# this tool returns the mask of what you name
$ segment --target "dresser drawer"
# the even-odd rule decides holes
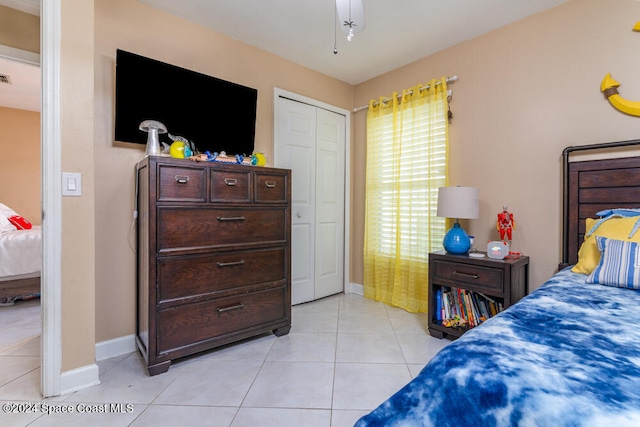
[[[285,270],[286,262],[284,248],[271,249],[248,251],[238,251],[204,255],[160,258],[158,262],[158,303],[167,302],[173,300],[209,294],[257,284],[282,281],[286,280]]]
[[[251,201],[251,176],[249,170],[245,171],[211,170],[211,202],[222,202],[247,203]]]
[[[278,322],[287,318],[285,287],[273,289],[223,298],[192,304],[164,309],[158,312],[158,346],[161,353],[166,352],[227,334],[238,332],[270,322]]]
[[[206,170],[202,168],[188,167],[178,167],[170,165],[160,165],[158,169],[159,178],[158,191],[158,201],[191,201],[202,202],[206,201]]]
[[[159,207],[157,217],[157,246],[158,252],[215,248],[220,248],[236,245],[272,243],[283,243],[287,241],[286,229],[288,222],[286,216],[286,210],[282,208],[258,208],[232,209]]]
[[[258,203],[285,203],[287,200],[287,176],[280,174],[268,174],[255,172],[255,177],[256,181],[255,188],[255,201]]]
[[[455,263],[436,261],[429,266],[430,269],[434,269],[435,280],[446,280],[460,283],[481,289],[503,292],[503,271],[502,269],[459,263]]]

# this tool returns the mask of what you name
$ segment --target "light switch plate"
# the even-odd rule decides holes
[[[81,173],[70,173],[62,172],[62,196],[81,196]]]

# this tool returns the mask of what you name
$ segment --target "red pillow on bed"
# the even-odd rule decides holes
[[[9,222],[15,226],[18,230],[24,230],[31,229],[32,225],[29,221],[22,217],[18,215],[14,215],[8,218]]]

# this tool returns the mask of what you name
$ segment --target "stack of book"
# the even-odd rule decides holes
[[[495,300],[481,293],[473,292],[463,289],[443,286],[437,289],[436,302],[436,310],[435,317],[444,327],[467,327],[471,328],[479,325],[503,310],[503,306],[501,302]]]

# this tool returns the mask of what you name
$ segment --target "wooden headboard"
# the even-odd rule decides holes
[[[633,140],[602,144],[597,144],[574,147],[567,147],[563,152],[564,161],[563,242],[563,255],[562,264],[571,265],[576,263],[579,248],[584,239],[586,218],[595,218],[598,211],[613,208],[640,208],[640,157],[626,157],[611,159],[577,161],[571,162],[569,158],[571,153],[576,151],[601,150],[638,145],[640,148],[640,140]]]

